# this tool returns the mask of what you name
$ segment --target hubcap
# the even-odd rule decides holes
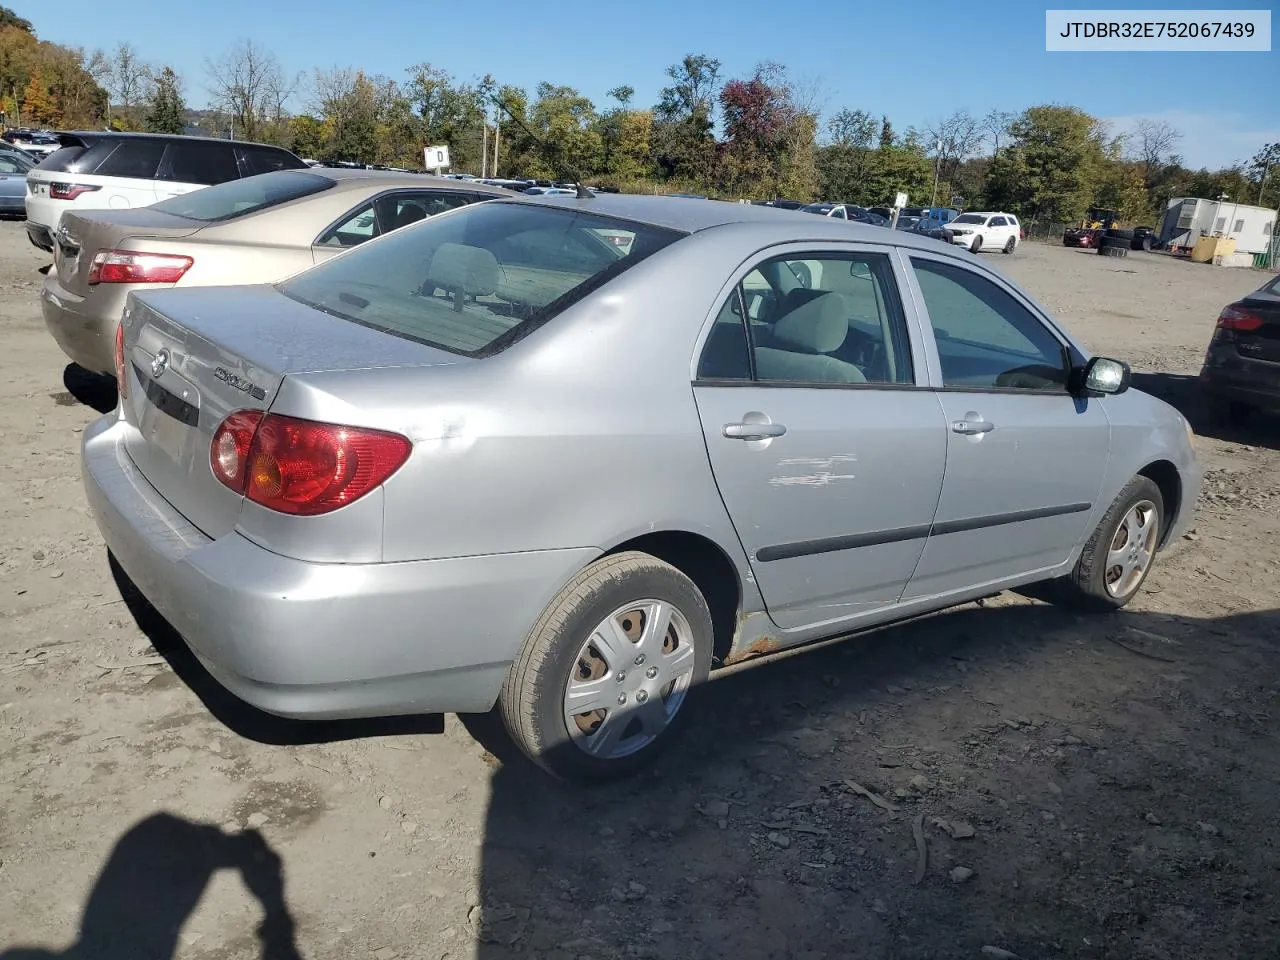
[[[583,752],[600,759],[617,759],[635,753],[654,741],[664,731],[681,707],[694,674],[695,654],[687,619],[671,603],[652,599],[631,603],[613,612],[590,633],[579,652],[564,692],[564,717],[571,739]]]
[[[1106,589],[1112,597],[1124,598],[1133,593],[1141,581],[1153,558],[1158,537],[1158,513],[1152,501],[1143,500],[1131,507],[1119,524],[1113,536],[1107,556],[1105,576]]]

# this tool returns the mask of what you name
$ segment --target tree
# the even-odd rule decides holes
[[[118,114],[132,124],[137,120],[137,109],[148,97],[152,74],[151,68],[139,58],[131,44],[122,41],[109,57],[106,77],[107,89],[114,105],[119,107]]]
[[[1016,118],[1015,114],[1011,112],[992,109],[983,119],[981,123],[981,130],[991,136],[993,144],[992,156],[999,156],[1001,141],[1007,138],[1010,126]]]
[[[536,98],[530,111],[530,125],[550,149],[547,155],[540,155],[532,164],[537,176],[578,180],[599,169],[603,153],[603,142],[596,124],[596,115],[593,103],[573,87],[554,85],[544,81],[536,88]]]
[[[629,85],[620,85],[606,92],[610,98],[617,100],[623,110],[628,108],[634,96],[635,92],[633,87]]]
[[[18,15],[10,8],[0,6],[0,28],[7,27],[12,27],[34,36],[34,28],[30,21]]]
[[[680,178],[696,181],[706,181],[710,177],[715,158],[714,123],[714,109],[720,85],[720,61],[703,54],[688,54],[679,63],[669,66],[666,72],[672,84],[662,89],[658,105],[654,109],[653,149],[659,172],[665,179]]]
[[[454,169],[479,168],[484,138],[483,128],[487,122],[495,86],[491,78],[482,78],[478,83],[459,83],[447,72],[428,63],[421,63],[409,69],[410,79],[403,92],[420,119],[422,134],[428,144],[449,145]]]
[[[1273,166],[1280,165],[1280,142],[1266,144],[1253,156],[1248,165],[1247,169],[1250,180],[1257,182],[1257,205],[1272,207],[1280,205],[1280,170],[1273,170]]]
[[[887,116],[882,116],[882,120],[879,141],[881,148],[886,148],[893,147],[895,143],[895,137],[892,125]]]
[[[171,67],[166,66],[154,77],[150,104],[145,119],[145,126],[148,131],[158,133],[182,134],[185,129],[186,105],[181,93],[179,77]]]
[[[324,151],[328,159],[360,163],[373,163],[377,161],[378,143],[378,112],[377,93],[373,83],[359,70],[335,68],[325,71],[316,70],[314,97],[319,110],[324,118],[326,134]]]
[[[324,123],[318,118],[308,114],[290,117],[288,124],[288,147],[294,154],[306,158],[315,158],[324,152],[326,133]]]
[[[1042,222],[1071,222],[1080,218],[1092,203],[1100,182],[1104,159],[1101,127],[1096,119],[1077,108],[1058,105],[1043,105],[1029,108],[1010,126],[1010,145],[992,161],[988,186],[988,202],[1030,220]]]
[[[1144,183],[1149,191],[1155,185],[1157,174],[1172,157],[1173,148],[1182,139],[1182,134],[1171,125],[1163,121],[1144,119],[1138,120],[1133,140],[1135,157],[1142,165]]]
[[[832,144],[843,147],[866,149],[870,147],[876,136],[878,126],[874,118],[865,110],[842,109],[828,121],[827,129]]]
[[[230,114],[238,136],[251,140],[259,140],[269,120],[280,118],[284,103],[292,93],[291,85],[285,78],[275,55],[252,39],[242,39],[234,44],[216,60],[206,60],[210,91],[213,102]]]
[[[24,91],[22,107],[23,114],[29,124],[40,126],[49,125],[60,125],[61,115],[47,82],[40,73],[36,72],[32,74]]]

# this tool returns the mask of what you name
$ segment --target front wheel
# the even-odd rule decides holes
[[[686,715],[689,696],[708,676],[713,645],[712,623],[707,603],[694,583],[676,568],[642,552],[628,552],[604,557],[584,569],[563,588],[536,623],[504,683],[498,706],[510,737],[529,758],[555,776],[575,780],[602,781],[627,776],[648,763],[665,747]]]
[[[1006,255],[1012,254],[1014,252],[1016,245],[1016,238],[1010,237],[1005,244],[1002,251]]]
[[[981,236],[976,236],[970,246],[971,252],[976,254],[981,251],[983,244],[983,240]]]
[[[1134,476],[1121,492],[1085,544],[1072,574],[1055,584],[1053,600],[1087,610],[1106,611],[1123,607],[1136,595],[1150,570],[1162,536],[1165,506],[1158,486],[1146,476]]]

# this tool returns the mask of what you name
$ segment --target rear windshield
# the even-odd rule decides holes
[[[70,172],[73,164],[87,150],[82,144],[63,147],[51,153],[37,164],[37,169],[44,171],[57,172]]]
[[[498,353],[620,273],[684,235],[676,231],[557,207],[499,201],[469,206],[393,232],[277,285],[283,294],[319,310],[387,333],[467,356],[486,356]],[[621,245],[613,238],[620,234],[631,241]]]
[[[334,180],[306,172],[282,171],[230,181],[200,189],[153,204],[152,209],[194,220],[208,222],[232,220],[270,207],[324,191],[334,186]]]

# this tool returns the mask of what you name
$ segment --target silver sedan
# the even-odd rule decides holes
[[[64,213],[54,239],[54,262],[42,285],[41,304],[46,326],[68,359],[96,373],[111,373],[113,336],[129,294],[134,290],[278,281],[385,233],[457,206],[514,194],[500,188],[414,174],[334,168],[277,171],[204,188],[145,207],[123,210],[84,210]]]
[[[925,613],[1013,588],[1090,610],[1113,610],[1134,597],[1160,549],[1188,527],[1201,480],[1189,425],[1173,408],[1130,387],[1124,363],[1087,354],[1025,291],[968,254],[927,238],[754,206],[654,197],[506,199],[462,208],[386,236],[276,285],[134,293],[116,345],[120,406],[85,432],[82,467],[89,502],[116,563],[231,692],[266,711],[302,719],[498,709],[518,746],[553,774],[597,779],[629,773],[662,749],[713,667]]]

